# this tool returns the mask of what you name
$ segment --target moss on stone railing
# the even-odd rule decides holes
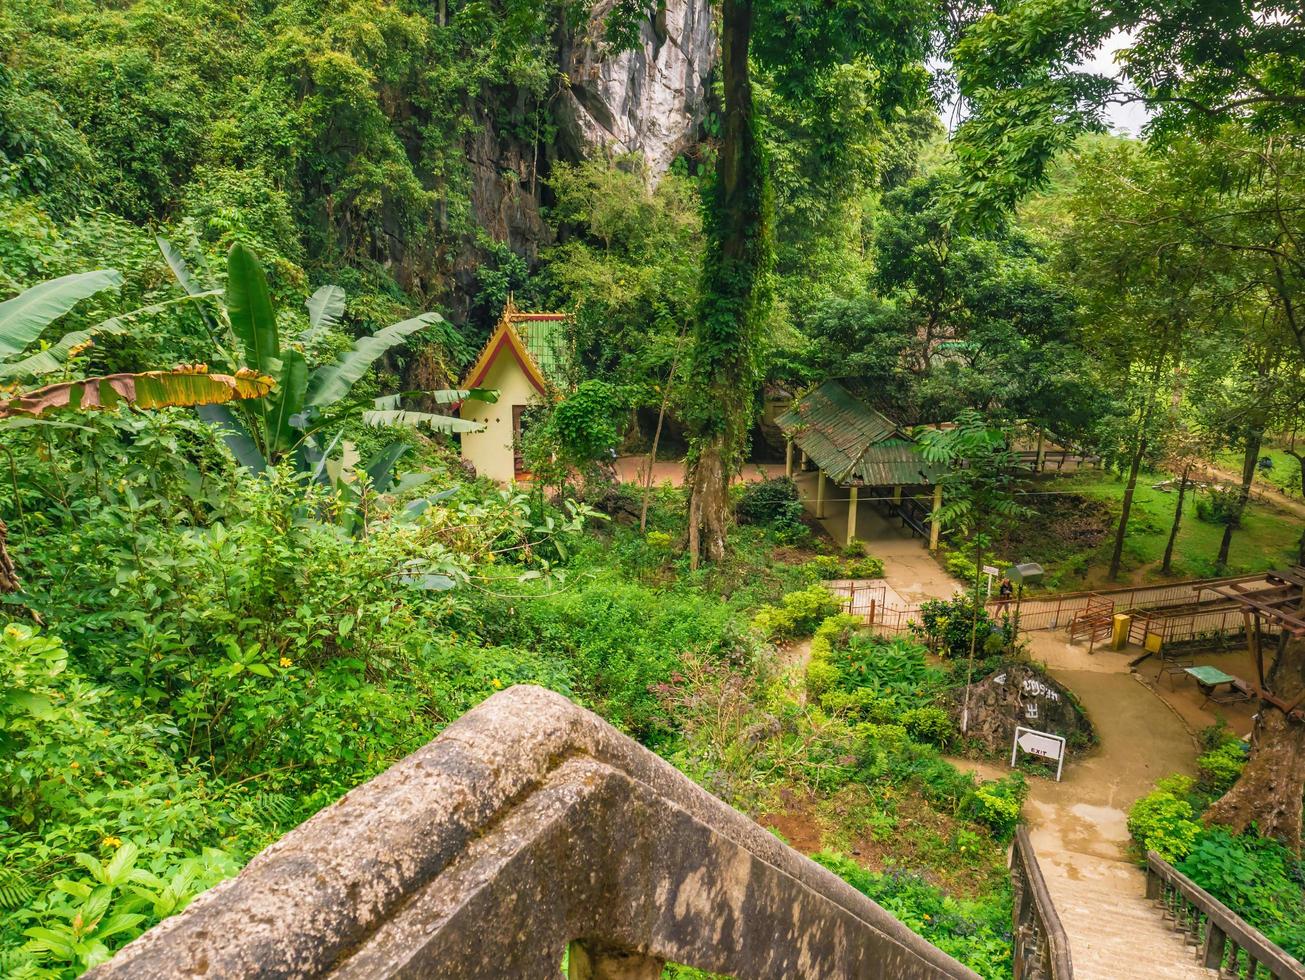
[[[591,713],[544,689],[522,686],[499,693],[446,729],[437,739],[298,827],[252,860],[241,874],[197,898],[187,910],[146,933],[87,976],[100,980],[200,977],[208,978],[557,977],[566,948],[572,978],[656,977],[667,960],[737,977],[973,978],[977,975],[919,937],[859,892],[795,851]]]

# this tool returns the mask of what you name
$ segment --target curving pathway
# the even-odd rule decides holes
[[[1070,646],[1064,633],[1034,633],[1033,658],[1047,661],[1054,678],[1075,693],[1095,726],[1101,744],[1091,754],[1066,766],[1063,781],[1033,780],[1025,814],[1038,860],[1069,939],[1076,977],[1082,980],[1129,978],[1211,978],[1216,974],[1197,965],[1194,952],[1145,897],[1145,875],[1128,857],[1127,810],[1137,798],[1151,791],[1156,780],[1174,772],[1193,772],[1197,751],[1193,737],[1172,710],[1128,670],[1128,655],[1102,652],[1089,656],[1084,648]]]

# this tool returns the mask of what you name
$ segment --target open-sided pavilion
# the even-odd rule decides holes
[[[799,456],[799,469],[805,469],[809,461],[817,469],[815,511],[817,519],[825,518],[826,481],[847,490],[849,503],[846,539],[850,542],[856,535],[858,497],[863,493],[882,505],[879,509],[929,540],[930,551],[938,547],[940,525],[929,517],[942,506],[941,468],[924,461],[911,435],[887,417],[861,402],[837,382],[828,380],[799,399],[777,421],[787,440],[786,474],[793,477],[795,449]]]

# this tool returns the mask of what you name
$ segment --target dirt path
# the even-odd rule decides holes
[[[646,455],[618,457],[614,465],[619,481],[642,486],[647,459]],[[734,482],[759,482],[784,476],[784,463],[749,463],[744,464]],[[684,462],[673,460],[657,460],[653,468],[653,486],[657,487],[667,483],[677,487],[684,484]]]
[[[1268,503],[1301,519],[1305,519],[1305,501],[1288,495],[1274,487],[1261,483],[1252,483],[1251,496],[1256,499]],[[1241,485],[1241,474],[1207,463],[1198,474],[1198,479],[1204,481],[1215,480],[1237,486]]]

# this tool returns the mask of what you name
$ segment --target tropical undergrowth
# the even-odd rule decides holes
[[[468,481],[438,445],[418,439],[411,459],[427,481],[405,492],[343,496],[283,465],[256,477],[236,466],[213,431],[184,412],[119,412],[80,417],[75,427],[33,426],[8,434],[13,463],[4,510],[23,591],[7,597],[0,629],[0,910],[0,970],[22,976],[75,976],[188,902],[298,823],[410,752],[493,692],[518,683],[542,684],[582,703],[656,750],[717,795],[770,823],[787,806],[819,829],[815,847],[847,856],[821,859],[940,945],[993,977],[1010,969],[998,951],[1008,897],[1001,850],[1020,808],[1018,783],[977,784],[941,758],[954,733],[933,700],[949,681],[915,643],[878,641],[847,627],[821,584],[846,561],[765,524],[737,527],[729,561],[692,571],[681,546],[684,494],[668,487],[655,494],[645,532],[629,518],[630,490],[613,487],[602,502],[612,519],[583,503],[552,501]],[[775,622],[796,643],[816,629],[835,674],[822,697],[777,662]],[[767,608],[781,613],[762,631],[753,624]]]
[[[1275,840],[1251,832],[1236,836],[1223,826],[1202,824],[1201,815],[1236,782],[1246,759],[1246,745],[1223,726],[1215,726],[1200,733],[1204,752],[1197,760],[1198,777],[1175,774],[1158,781],[1153,792],[1139,799],[1129,811],[1128,825],[1138,857],[1144,861],[1147,851],[1154,851],[1295,958],[1305,958],[1305,863]]]

